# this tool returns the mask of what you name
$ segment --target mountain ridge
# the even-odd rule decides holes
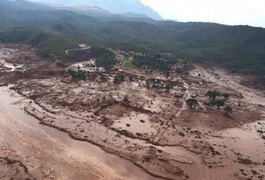
[[[77,7],[78,6],[95,6],[108,11],[114,14],[125,14],[129,13],[140,14],[144,15],[156,20],[162,20],[162,17],[154,10],[150,7],[145,5],[138,0],[121,0],[123,1],[117,0],[88,0],[90,1],[82,0],[76,0],[78,1],[71,0],[67,1],[61,0],[53,0],[55,1],[47,0],[30,0],[33,2],[39,2],[52,4],[56,5]]]

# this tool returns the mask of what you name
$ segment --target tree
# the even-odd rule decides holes
[[[168,92],[173,88],[173,86],[171,82],[167,82],[164,88],[165,88],[167,93]]]
[[[128,103],[129,103],[128,95],[126,94],[123,99],[123,102]]]
[[[131,73],[129,76],[129,80],[130,82],[134,81],[134,77]]]
[[[196,109],[194,108],[198,105],[198,101],[195,99],[189,98],[191,99],[187,99],[186,102],[187,106],[188,105],[190,109]]]
[[[169,78],[170,76],[170,72],[168,70],[166,73],[165,71],[166,78]]]
[[[114,80],[114,84],[120,84],[124,81],[125,77],[124,74],[119,73],[115,75]]]
[[[71,70],[73,69],[68,69],[66,74],[71,77],[73,77],[75,75],[75,71]]]
[[[229,94],[222,94],[222,95],[225,99],[223,100],[227,101],[230,96]]]
[[[206,94],[206,96],[208,96],[210,100],[211,98],[211,101],[214,101],[216,97],[222,95],[220,93],[215,90],[213,91],[208,91]]]
[[[232,111],[232,107],[228,106],[227,105],[224,109],[224,110],[225,113],[228,117],[230,113],[231,114],[233,110]]]
[[[87,73],[88,72],[80,70],[80,66],[77,71],[70,69],[67,70],[67,75],[75,79],[84,80],[86,79]]]
[[[212,102],[215,107],[216,105],[219,110],[221,106],[224,106],[224,100],[217,99],[219,100],[215,100]]]

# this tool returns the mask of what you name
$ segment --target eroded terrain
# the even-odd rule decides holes
[[[172,70],[169,76],[154,71],[150,72],[139,69],[125,68],[121,65],[109,70],[105,70],[100,67],[96,67],[93,59],[80,59],[80,63],[76,64],[69,63],[65,67],[57,66],[55,62],[38,59],[36,52],[28,47],[7,47],[2,44],[0,59],[2,63],[0,71],[2,85],[10,85],[4,90],[14,93],[20,97],[25,97],[19,99],[19,105],[26,114],[30,115],[44,125],[68,134],[73,140],[98,146],[107,154],[111,154],[131,163],[137,169],[132,173],[142,170],[153,178],[170,179],[255,179],[265,179],[265,95],[263,91],[251,89],[240,84],[242,77],[230,74],[224,70],[217,68],[209,69],[197,63],[185,73],[180,74]],[[226,103],[219,108],[211,104],[210,99],[204,94],[216,90],[221,94],[216,98]],[[96,179],[113,179],[118,178],[107,168],[101,174],[110,174],[107,176],[101,175],[95,170],[92,176]],[[186,102],[187,99],[196,99],[198,103],[194,108],[189,108]],[[55,171],[60,171],[61,175],[65,173],[65,169],[56,169],[52,174],[56,179],[61,176]],[[227,115],[224,111],[224,106],[232,107],[232,113]],[[22,162],[24,158],[19,156],[13,158]],[[25,52],[29,52],[24,60],[20,56],[25,56]],[[132,175],[131,180],[140,178]],[[72,72],[82,72],[78,76]],[[39,177],[44,177],[39,173],[34,173]],[[93,165],[85,167],[90,170]],[[119,176],[117,177],[122,179],[127,176]],[[221,97],[227,93],[229,97]],[[2,142],[8,141],[2,137]],[[73,159],[68,165],[75,162]],[[63,161],[69,161],[66,157]],[[77,173],[67,177],[70,178]]]

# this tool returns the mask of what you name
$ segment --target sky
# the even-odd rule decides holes
[[[147,5],[151,7],[159,13],[163,18],[167,19],[180,21],[185,22],[189,21],[212,22],[231,25],[249,25],[259,27],[265,27],[265,0],[141,0],[143,4]]]

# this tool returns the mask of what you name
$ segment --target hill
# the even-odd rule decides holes
[[[146,52],[152,54],[160,54],[169,53],[180,59],[191,61],[209,63],[214,63],[228,68],[234,72],[247,73],[261,77],[264,84],[265,68],[265,29],[246,26],[231,26],[209,23],[186,23],[167,21],[156,21],[149,19],[135,18],[123,18],[115,16],[90,16],[65,10],[59,10],[49,7],[26,2],[21,1],[0,1],[0,40],[3,42],[14,42],[27,43],[33,46],[40,48],[43,54],[53,53],[63,56],[65,49],[72,48],[81,42],[105,48],[109,47],[122,49],[128,51]]]

